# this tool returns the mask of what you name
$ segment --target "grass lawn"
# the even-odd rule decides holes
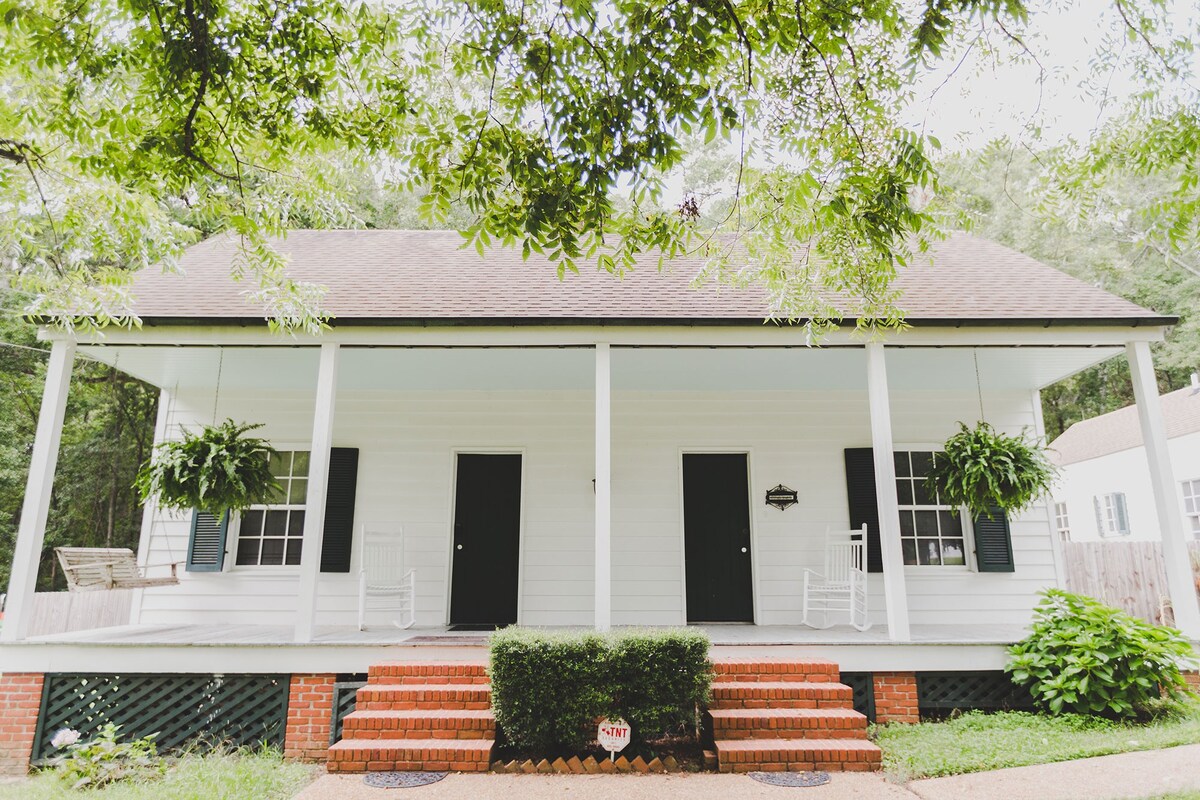
[[[1046,763],[1125,752],[1200,743],[1200,703],[1190,702],[1181,715],[1163,718],[1147,724],[1123,724],[1084,716],[1066,715],[1056,717],[1020,712],[985,713],[973,712],[948,721],[923,723],[916,725],[883,725],[873,729],[874,739],[884,750],[884,768],[891,775],[902,780],[951,775],[1017,766]],[[1182,795],[1180,800],[1200,800],[1200,795]]]
[[[317,772],[313,766],[284,762],[277,752],[244,753],[216,753],[205,756],[192,755],[181,758],[160,778],[121,782],[99,790],[75,791],[52,772],[45,772],[27,781],[10,784],[0,784],[0,800],[128,800],[284,800],[291,797],[316,777]]]

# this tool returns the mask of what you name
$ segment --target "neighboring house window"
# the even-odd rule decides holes
[[[935,457],[933,452],[915,451],[894,453],[899,503],[903,560],[906,565],[928,565],[965,566],[965,547],[962,521],[952,508],[926,489],[925,481]]]
[[[251,566],[300,565],[308,479],[309,453],[304,451],[281,451],[271,462],[271,469],[280,487],[267,504],[252,507],[241,514],[236,560],[237,566]]]
[[[1188,481],[1184,481],[1182,485],[1186,513],[1192,534],[1195,539],[1200,540],[1200,478]]]
[[[1070,525],[1067,510],[1067,506],[1065,502],[1055,503],[1055,508],[1056,528],[1061,540],[1065,542],[1070,540]]]
[[[1128,536],[1130,532],[1125,493],[1116,492],[1103,495],[1094,498],[1098,531],[1101,537],[1122,536]]]

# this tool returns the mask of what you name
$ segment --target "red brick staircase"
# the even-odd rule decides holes
[[[853,708],[851,688],[839,683],[839,666],[830,662],[757,658],[716,660],[714,666],[716,674],[709,711],[719,766],[721,772],[826,770],[831,771],[872,771],[880,768],[881,750],[866,739],[867,719]]]
[[[329,748],[327,767],[330,772],[401,771],[487,771],[495,736],[495,723],[490,708],[490,688],[483,663],[383,663],[369,668],[368,683],[357,691],[356,710],[344,717],[342,739]]]

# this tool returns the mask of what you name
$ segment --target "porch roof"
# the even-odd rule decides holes
[[[628,324],[635,325],[759,324],[772,313],[768,296],[760,287],[691,286],[705,259],[688,255],[671,261],[658,273],[654,259],[620,278],[592,269],[558,279],[555,265],[536,254],[526,261],[515,248],[493,247],[483,256],[462,247],[463,238],[454,231],[328,231],[296,230],[274,243],[288,260],[288,277],[328,287],[324,305],[339,325],[505,324],[562,325]],[[899,304],[911,322],[923,325],[1052,325],[1163,326],[1175,321],[1105,292],[995,242],[960,233],[934,245],[931,259],[918,257],[898,274]],[[188,249],[182,260],[182,274],[147,270],[137,274],[132,291],[136,313],[148,324],[244,324],[263,320],[264,311],[229,274],[239,247],[234,238],[220,235]],[[838,294],[829,298],[852,323],[857,310],[850,297]]]

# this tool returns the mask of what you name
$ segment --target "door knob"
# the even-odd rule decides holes
[[[463,548],[464,547],[460,544],[456,545],[456,547],[457,550],[462,550]]]
[[[748,552],[748,548],[746,547],[742,547],[741,550],[742,553],[746,553]]]

